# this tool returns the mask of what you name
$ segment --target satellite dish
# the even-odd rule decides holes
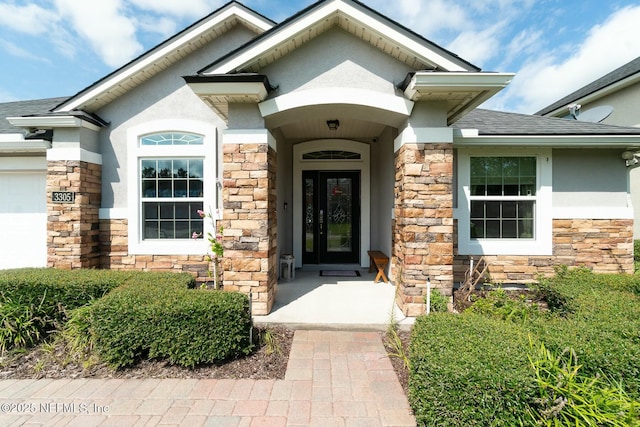
[[[614,108],[609,105],[603,105],[584,111],[580,111],[580,113],[576,116],[576,120],[584,122],[599,123],[605,119],[612,113]]]

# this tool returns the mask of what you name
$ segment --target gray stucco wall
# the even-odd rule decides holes
[[[340,87],[381,91],[393,94],[396,90],[395,86],[401,82],[409,71],[413,71],[407,65],[393,59],[387,55],[341,29],[333,29],[308,42],[303,49],[298,49],[285,56],[278,61],[264,68],[261,72],[269,76],[271,84],[278,87],[277,96],[294,91],[331,87]]]
[[[582,149],[553,149],[553,207],[625,207],[627,203],[627,170],[618,150]]]
[[[127,208],[127,129],[146,122],[167,119],[185,119],[213,123],[218,129],[226,128],[226,124],[207,106],[201,101],[185,83],[182,76],[191,75],[225,53],[239,46],[255,35],[243,27],[236,27],[213,42],[147,81],[132,91],[114,101],[96,113],[110,125],[100,133],[100,148],[103,158],[102,208]]]

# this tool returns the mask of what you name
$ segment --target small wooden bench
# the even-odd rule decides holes
[[[378,272],[376,277],[374,283],[378,282],[381,277],[386,284],[388,281],[384,271],[390,259],[385,254],[380,251],[376,250],[369,250],[368,254],[370,258],[370,263],[369,272],[374,272],[376,267]]]

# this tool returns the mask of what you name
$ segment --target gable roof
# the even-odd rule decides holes
[[[607,89],[610,90],[619,85],[623,87],[640,79],[640,57],[633,60],[598,79],[590,83],[535,113],[537,115],[549,115],[558,112],[559,109],[564,109],[569,105],[590,96],[598,96],[598,92],[603,92]]]
[[[261,69],[330,29],[338,27],[361,39],[391,56],[417,70],[452,71],[481,71],[479,68],[356,0],[320,0],[247,43],[198,71],[202,75],[209,75],[233,73],[257,73]]]
[[[5,134],[9,133],[14,134],[19,133],[23,133],[25,129],[12,125],[7,119],[7,117],[24,116],[38,115],[45,114],[59,104],[67,99],[67,97],[59,97],[53,98],[0,103],[0,134]]]
[[[93,112],[177,62],[211,41],[238,25],[243,25],[255,33],[259,34],[271,28],[275,23],[269,19],[235,1],[231,1],[190,26],[89,86],[55,107],[55,111],[59,112],[83,109],[89,112]]]
[[[452,127],[460,129],[478,129],[478,135],[492,136],[541,135],[557,135],[568,136],[591,135],[640,135],[640,128],[626,127],[579,121],[553,117],[546,117],[481,109],[475,109],[454,123]]]

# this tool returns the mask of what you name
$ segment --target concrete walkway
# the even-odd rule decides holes
[[[144,426],[166,425],[195,427],[200,426],[344,426],[395,426],[399,427],[416,425],[406,398],[377,332],[297,330],[295,334],[285,380],[275,380],[118,379],[34,380],[0,380],[0,426],[38,425],[53,426]]]

